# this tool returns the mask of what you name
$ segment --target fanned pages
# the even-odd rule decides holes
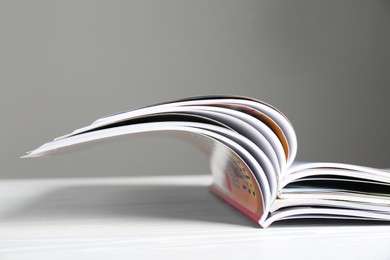
[[[90,125],[76,130],[69,134],[57,138],[28,153],[24,157],[37,157],[54,155],[113,138],[157,134],[177,137],[192,143],[208,156],[213,180],[211,190],[227,202],[263,227],[267,227],[274,221],[299,218],[334,218],[390,221],[390,173],[383,170],[360,166],[336,163],[294,163],[297,152],[297,140],[295,132],[289,120],[277,109],[263,102],[251,98],[235,96],[206,96],[189,98],[162,103],[109,116],[97,120]]]

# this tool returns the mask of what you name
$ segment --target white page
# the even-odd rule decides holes
[[[187,113],[191,115],[195,115],[212,119],[222,123],[227,126],[233,128],[256,143],[256,145],[252,144],[245,145],[248,141],[243,144],[263,168],[267,176],[268,181],[271,188],[272,198],[275,199],[278,185],[277,178],[280,174],[281,167],[285,166],[285,161],[282,147],[274,133],[269,128],[263,124],[255,128],[241,119],[237,116],[232,116],[228,114],[229,110],[224,108],[203,106],[187,106],[183,107],[165,107],[155,111],[155,112],[144,111],[146,114],[140,111],[131,119],[138,119],[150,115],[162,115],[172,113]],[[268,140],[261,134],[257,131],[268,132],[271,140],[273,137],[273,142],[279,145],[277,149],[283,153],[279,156],[281,161],[279,161],[272,146]],[[235,138],[234,141],[239,142],[243,139],[242,136],[234,136],[230,135],[229,138]],[[57,138],[54,140],[60,140],[64,138]],[[183,125],[189,125],[187,122]],[[259,130],[260,126],[263,129]]]
[[[295,181],[298,181],[304,178],[311,177],[314,179],[319,179],[315,176],[327,175],[332,176],[339,176],[355,178],[364,179],[368,181],[366,182],[374,181],[386,183],[390,183],[390,173],[384,170],[382,171],[378,170],[368,171],[363,171],[364,169],[369,170],[365,168],[358,168],[362,170],[360,171],[356,170],[357,168],[353,167],[353,169],[349,168],[350,169],[340,168],[310,168],[291,173],[282,177],[280,183],[280,189]]]
[[[286,175],[290,175],[295,173],[313,169],[325,169],[323,170],[332,169],[347,170],[363,172],[369,173],[382,176],[386,178],[390,176],[390,171],[386,170],[369,167],[349,164],[342,163],[324,162],[294,162],[294,163],[285,173]]]
[[[360,182],[367,183],[374,183],[378,185],[386,185],[390,184],[390,173],[389,171],[354,165],[338,163],[306,163],[298,162],[291,166],[281,179],[280,183],[281,195],[278,197],[286,196],[286,189],[282,189],[290,184],[301,180],[303,187],[305,179],[320,180],[323,175],[339,177],[343,177],[344,179],[353,178],[357,178],[361,180],[351,180],[351,182],[356,183]],[[318,195],[313,194],[316,198],[318,198]],[[311,196],[305,195],[307,199]],[[327,187],[323,187],[324,192]],[[352,188],[350,192],[354,192]],[[354,193],[349,193],[353,196]],[[348,192],[348,189],[344,190]]]
[[[239,117],[242,115],[236,115],[234,116],[230,115],[228,109],[204,106],[186,106],[184,107],[166,107],[153,111],[155,112],[145,111],[138,111],[135,116],[134,116],[125,120],[138,118],[150,115],[155,115],[169,113],[185,113],[197,115],[209,118],[217,121],[232,128],[247,137],[259,147],[267,156],[274,166],[277,176],[280,175],[281,167],[286,165],[282,148],[280,143],[275,135],[268,127],[261,123],[256,128]],[[270,136],[269,140],[263,135]],[[276,150],[278,151],[279,155],[276,154]],[[262,133],[259,135],[259,130]],[[271,145],[270,139],[273,143]]]
[[[390,195],[389,197],[363,193],[341,190],[330,189],[320,188],[305,188],[303,189],[283,189],[279,196],[280,199],[313,199],[334,200],[338,200],[356,202],[367,203],[382,204],[390,206]]]
[[[261,151],[262,154],[263,152],[272,165],[273,167],[272,173],[275,177],[281,175],[281,161],[280,163],[278,157],[275,152],[275,151],[270,143],[263,135],[259,135],[259,132],[251,125],[244,121],[239,118],[213,110],[213,108],[207,109],[209,107],[178,107],[176,108],[172,108],[173,110],[189,112],[187,113],[191,114],[195,114],[211,118],[233,129],[247,138],[253,142]],[[263,165],[263,159],[261,155],[259,163]]]
[[[317,206],[330,207],[347,208],[361,210],[381,211],[386,212],[390,214],[390,209],[389,204],[372,204],[356,202],[351,201],[333,200],[320,199],[308,198],[298,198],[292,199],[277,199],[271,207],[270,212],[274,212],[283,208],[297,207],[306,206]]]
[[[229,131],[224,128],[206,124],[187,122],[161,122],[157,123],[146,123],[105,129],[86,133],[56,140],[45,144],[30,153],[25,157],[32,157],[45,156],[67,151],[74,149],[82,144],[92,143],[122,136],[146,133],[159,132],[170,132],[175,135],[178,133],[188,133],[190,136],[195,134],[201,136],[208,136],[210,140],[214,142],[217,140],[223,143],[229,147],[240,156],[249,167],[255,175],[264,199],[264,211],[268,212],[274,197],[276,197],[276,188],[271,195],[271,191],[267,177],[263,170],[255,158],[246,150],[232,140],[220,134],[216,133],[217,131],[224,132]],[[207,128],[214,129],[215,132],[205,129]],[[234,135],[235,133],[230,131],[230,134]],[[239,138],[238,133],[236,138]]]
[[[208,100],[208,99],[185,101],[181,101],[152,106],[121,113],[99,119],[90,125],[76,130],[69,134],[58,138],[64,138],[68,136],[91,130],[105,125],[135,117],[151,113],[157,113],[163,109],[168,107],[201,105],[220,104],[239,104],[249,106],[262,112],[272,118],[282,129],[287,138],[290,149],[290,154],[287,163],[288,166],[294,161],[297,150],[297,142],[295,132],[291,124],[286,117],[277,110],[268,105],[248,100],[233,98],[228,98],[224,99],[214,99]]]
[[[298,207],[296,208],[291,208],[277,211],[270,216],[267,220],[262,223],[260,223],[263,227],[267,227],[274,222],[279,220],[299,218],[332,218],[336,219],[345,217],[347,219],[366,219],[379,220],[390,221],[390,214],[386,214],[378,212],[372,211],[367,211],[347,209],[318,208],[304,207]]]
[[[282,146],[278,138],[268,126],[252,117],[240,112],[225,108],[205,106],[185,106],[183,107],[167,106],[157,108],[153,107],[146,108],[126,113],[127,117],[121,117],[118,119],[107,120],[76,130],[70,134],[58,138],[56,139],[66,138],[66,137],[88,131],[118,122],[124,121],[149,115],[176,112],[202,115],[221,122],[233,128],[246,136],[258,145],[267,155],[273,164],[279,176],[282,169],[286,168],[285,154]],[[123,114],[118,114],[115,118]]]
[[[275,153],[277,158],[278,164],[276,167],[279,173],[281,170],[286,168],[286,156],[284,152],[283,148],[278,138],[275,134],[270,128],[260,121],[242,112],[235,111],[231,109],[217,107],[201,106],[196,107],[191,107],[192,109],[197,110],[202,110],[215,112],[214,115],[216,120],[220,121],[225,124],[230,126],[234,129],[240,132],[245,134],[250,139],[255,141],[256,139],[258,145],[269,157],[271,161],[275,162],[274,155]],[[243,121],[240,122],[234,119],[236,118]],[[268,142],[272,147],[266,146]],[[223,116],[228,114],[230,118]],[[256,131],[251,130],[254,128]]]

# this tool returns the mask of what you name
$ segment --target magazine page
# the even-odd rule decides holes
[[[390,173],[389,171],[354,165],[335,163],[298,163],[292,166],[288,173],[283,176],[280,180],[280,184],[281,194],[285,195],[293,193],[298,194],[300,193],[299,188],[302,189],[302,194],[307,194],[309,189],[313,189],[313,192],[317,191],[322,191],[328,193],[334,193],[336,194],[349,192],[351,199],[358,194],[366,194],[372,197],[373,195],[380,197],[386,194],[390,194]]]
[[[110,121],[103,124],[99,124],[99,127],[89,128],[88,131],[116,126],[121,122],[121,124],[126,125],[138,122],[140,118],[145,118],[154,115],[156,116],[154,121],[161,121],[162,116],[169,113],[193,115],[210,119],[224,125],[228,128],[230,128],[246,137],[256,144],[261,151],[260,152],[265,154],[267,158],[263,159],[263,155],[259,161],[262,165],[266,163],[264,160],[271,161],[274,169],[269,175],[280,175],[281,167],[286,164],[283,151],[280,143],[277,138],[267,126],[259,124],[255,127],[251,125],[255,122],[248,123],[241,118],[245,116],[250,117],[240,112],[234,113],[236,111],[231,111],[227,109],[217,107],[201,106],[184,106],[182,107],[169,107],[161,108],[153,112],[147,111],[138,111],[135,116],[129,117],[120,121]],[[264,136],[270,136],[268,139]],[[78,134],[82,133],[80,130]],[[278,151],[278,156],[276,152],[276,151]]]
[[[362,202],[358,202],[350,200],[341,200],[341,196],[337,200],[333,200],[321,198],[314,198],[307,196],[303,198],[285,198],[276,200],[271,207],[270,212],[272,213],[284,208],[301,207],[314,207],[343,208],[359,210],[363,210],[388,212],[390,215],[390,208],[389,210],[390,203],[389,199],[381,201],[384,203],[375,203],[375,201],[371,201],[371,203]]]
[[[266,126],[267,130],[263,127],[260,127],[262,130],[270,140],[274,147],[278,146],[275,151],[280,157],[287,152],[287,166],[292,164],[295,158],[297,150],[297,142],[295,132],[291,124],[285,116],[279,111],[267,104],[261,102],[243,98],[235,97],[224,98],[222,97],[202,97],[196,98],[175,101],[147,107],[117,114],[99,119],[90,125],[76,130],[70,134],[58,138],[63,138],[83,132],[92,130],[95,128],[136,117],[143,115],[157,113],[161,112],[164,108],[183,106],[216,106],[227,105],[231,106],[235,104],[248,107],[260,112],[277,124],[278,127],[272,127],[275,129],[277,128],[282,130],[284,136],[288,144],[288,151],[283,146],[284,139],[277,135],[277,131],[276,129],[273,135],[277,136],[278,142],[272,142],[275,138],[269,138],[271,136],[272,128]],[[252,120],[248,117],[244,115],[247,120],[251,120],[252,124],[257,125],[265,124],[253,117]]]
[[[186,106],[182,107],[168,107],[160,109],[155,113],[147,113],[149,114],[137,113],[136,117],[129,118],[118,122],[111,122],[89,130],[87,132],[145,122],[162,122],[168,120],[180,120],[190,122],[202,122],[210,124],[209,130],[215,130],[210,128],[213,125],[219,125],[232,130],[223,132],[216,128],[218,133],[224,135],[238,143],[252,155],[266,174],[271,191],[271,197],[276,200],[278,186],[277,179],[280,174],[281,169],[281,165],[285,165],[286,160],[281,149],[282,157],[279,161],[271,144],[259,131],[259,127],[254,127],[237,116],[233,116],[229,113],[229,109],[217,107],[199,106]],[[264,131],[271,131],[266,126],[262,126]],[[77,134],[68,136],[75,136],[85,132],[83,132]],[[55,138],[58,141],[65,138]],[[273,140],[280,145],[280,142]],[[189,125],[189,123],[184,123],[184,125]],[[240,114],[242,112],[236,112]]]
[[[248,165],[258,181],[264,197],[267,202],[266,204],[269,205],[271,200],[271,190],[267,176],[263,169],[255,158],[245,149],[237,143],[233,141],[233,138],[229,138],[216,132],[224,132],[232,137],[242,142],[246,140],[232,131],[227,131],[224,128],[211,125],[191,122],[154,122],[152,123],[146,123],[110,128],[88,132],[63,139],[58,139],[45,144],[34,150],[28,153],[27,157],[47,156],[69,151],[79,148],[82,145],[89,145],[106,140],[131,135],[146,133],[171,132],[171,136],[177,135],[179,137],[183,135],[179,132],[186,132],[209,137],[218,140],[226,145],[232,150],[239,154]],[[272,192],[272,196],[276,196],[276,185]],[[213,129],[214,131],[206,130],[208,129]]]
[[[265,228],[272,224],[272,223],[276,221],[292,219],[314,218],[342,219],[370,220],[383,221],[390,221],[390,216],[389,212],[371,211],[363,210],[347,209],[331,207],[306,207],[294,207],[278,210],[271,214],[263,224],[261,225]]]
[[[327,180],[333,181],[342,180],[362,183],[367,182],[386,183],[390,183],[390,171],[354,165],[337,163],[300,163],[295,164],[285,172],[280,180],[280,187],[282,188],[291,183],[295,183],[300,181]]]
[[[390,172],[383,170],[360,166],[336,163],[295,163],[282,178],[280,184],[281,189],[277,199],[270,209],[271,215],[269,223],[276,220],[294,218],[298,217],[347,218],[386,220],[390,220]]]
[[[174,121],[162,122],[141,123],[137,124],[97,130],[83,133],[65,138],[57,139],[52,142],[47,143],[29,153],[26,157],[35,157],[52,155],[72,150],[77,148],[81,145],[91,144],[114,138],[122,137],[129,135],[162,134],[191,141],[193,143],[209,156],[211,169],[214,179],[214,191],[233,204],[240,210],[251,218],[257,221],[264,220],[269,209],[276,195],[276,186],[271,190],[267,176],[255,158],[234,139],[247,145],[251,142],[235,132],[223,127],[210,124],[192,122]]]
[[[390,197],[388,193],[376,192],[359,192],[350,190],[342,189],[338,189],[322,187],[320,188],[316,187],[312,188],[292,187],[283,190],[279,196],[280,199],[298,199],[302,200],[307,199],[312,199],[325,200],[334,201],[332,200],[343,201],[361,203],[369,203],[386,206],[384,205],[390,206]],[[389,187],[386,188],[389,189]]]

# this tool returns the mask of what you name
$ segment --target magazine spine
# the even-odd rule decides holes
[[[210,185],[210,190],[220,198],[226,202],[239,211],[250,219],[258,224],[260,224],[259,221],[260,221],[260,217],[248,209],[236,200],[233,199],[222,191],[215,185],[211,184],[213,185]]]

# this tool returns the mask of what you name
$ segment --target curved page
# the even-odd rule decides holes
[[[296,156],[297,148],[297,142],[295,132],[291,124],[285,116],[281,112],[267,104],[257,101],[246,99],[240,97],[216,98],[210,97],[213,99],[203,98],[196,98],[174,101],[129,111],[102,118],[97,120],[90,125],[76,130],[69,134],[58,138],[64,138],[100,127],[104,125],[113,123],[114,122],[118,122],[130,118],[139,116],[140,114],[157,113],[163,109],[168,107],[187,106],[220,106],[222,105],[231,106],[235,104],[245,106],[259,111],[276,123],[283,132],[283,136],[286,137],[288,144],[288,153],[287,166],[291,164]],[[279,147],[277,152],[280,154],[287,152]],[[274,134],[278,137],[277,130]],[[283,144],[283,140],[278,140]]]
[[[211,126],[206,124],[187,122],[162,122],[158,123],[146,123],[105,129],[59,139],[53,141],[45,144],[30,153],[25,157],[35,157],[52,155],[72,150],[80,146],[118,137],[137,134],[157,133],[177,137],[183,138],[193,143],[209,156],[212,173],[214,178],[213,190],[227,200],[234,206],[249,217],[258,222],[264,220],[271,204],[271,197],[270,188],[265,174],[260,166],[249,152],[233,141],[224,136],[212,131],[201,129],[202,126],[206,128]],[[193,127],[189,127],[192,123]]]

